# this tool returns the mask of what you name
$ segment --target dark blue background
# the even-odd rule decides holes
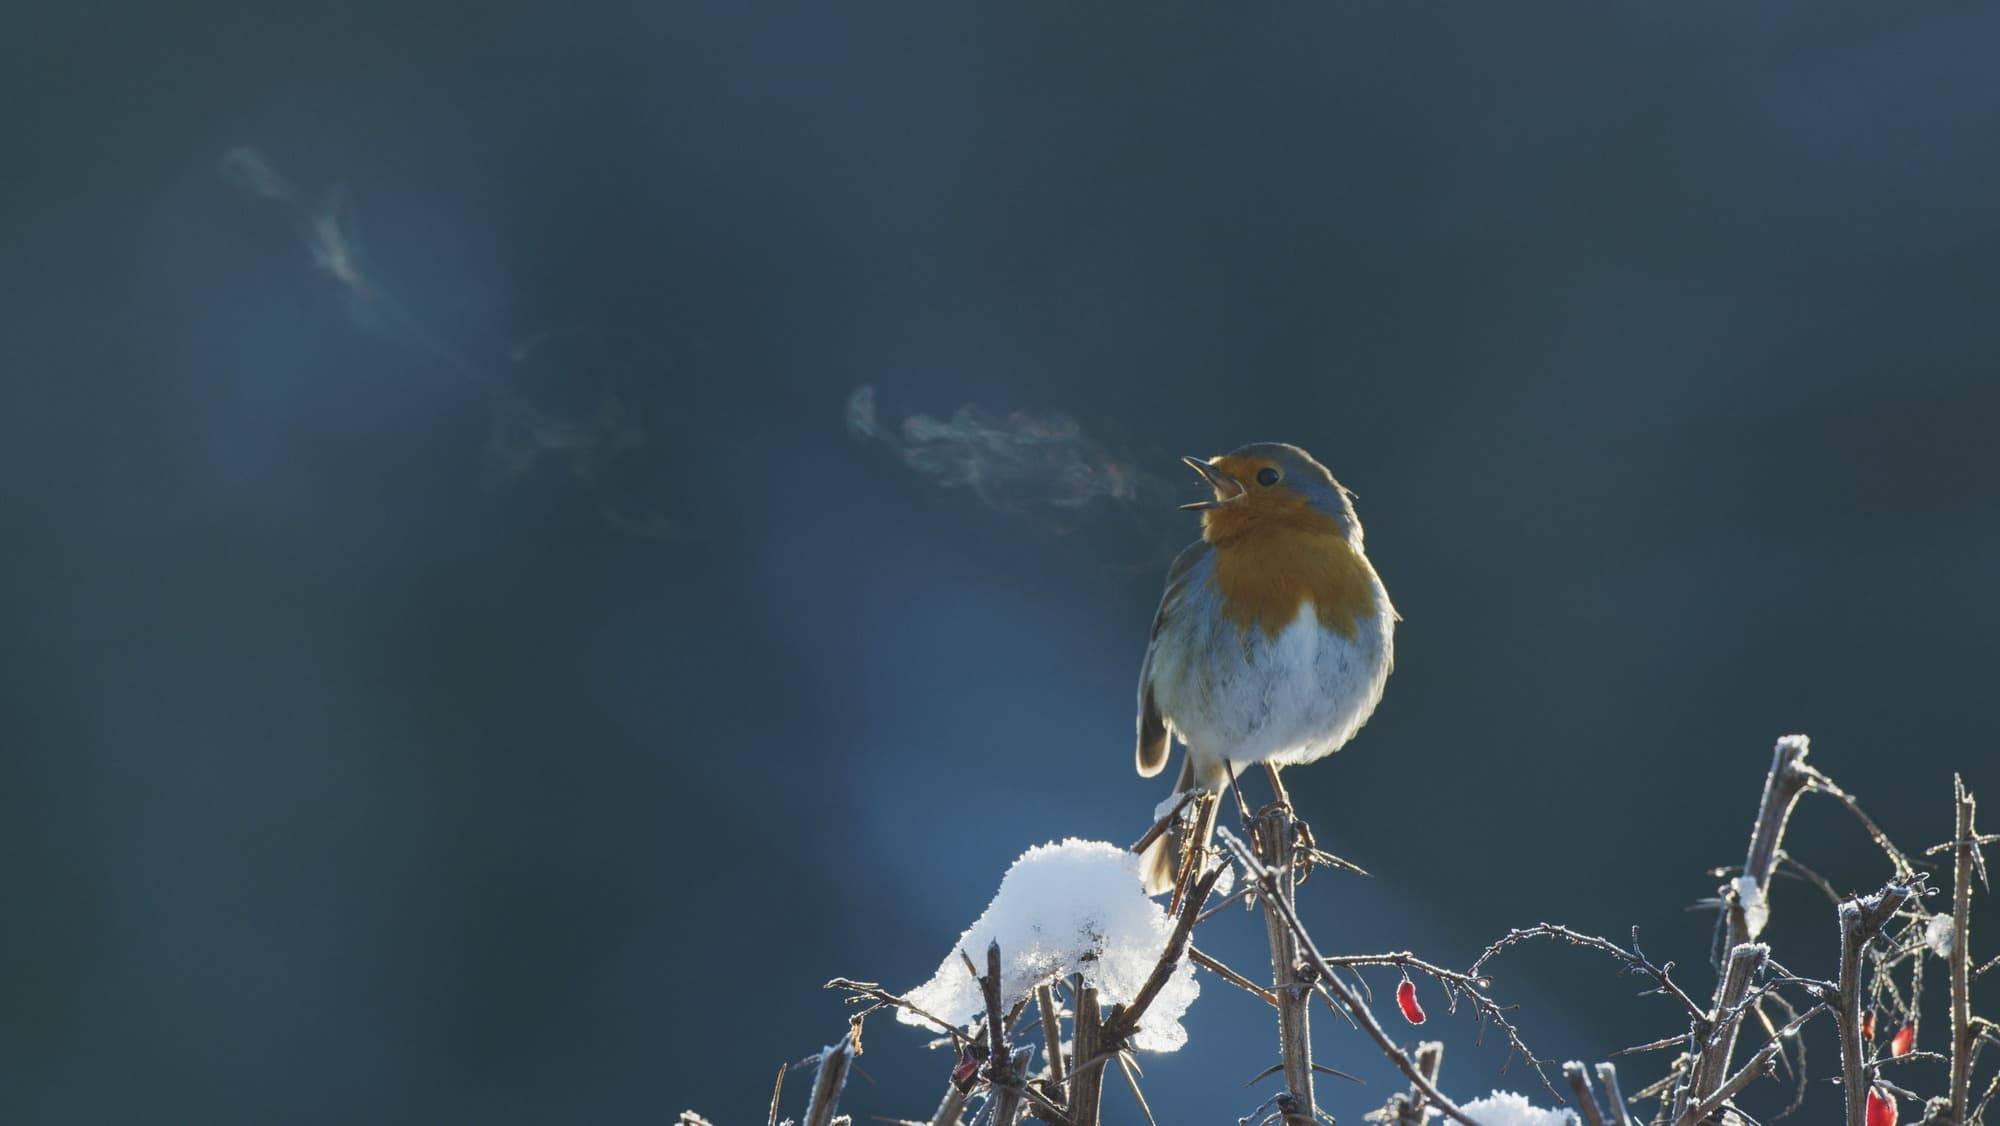
[[[1705,990],[1707,867],[1737,861],[1773,736],[1795,728],[1908,846],[1947,836],[1950,771],[1991,790],[2000,516],[1991,444],[2000,397],[1997,11],[1978,4],[1344,4],[1261,7],[888,4],[109,4],[21,7],[5,16],[0,467],[6,676],[0,680],[0,1119],[35,1122],[658,1121],[691,1104],[725,1124],[760,1120],[773,1071],[839,1034],[836,973],[907,987],[925,978],[1022,848],[1050,838],[1136,836],[1163,788],[1130,775],[1131,685],[1165,560],[1194,530],[1175,458],[1269,438],[1305,444],[1357,490],[1372,553],[1407,618],[1385,706],[1351,749],[1292,782],[1325,842],[1377,873],[1309,884],[1309,920],[1339,950],[1405,947],[1460,965],[1505,927],[1551,918],[1618,935],[1635,922]],[[844,428],[847,395],[875,384],[885,413],[1061,412],[1149,481],[1135,500],[1062,510],[934,487]],[[1543,1054],[1590,1057],[1674,1031],[1673,1009],[1584,954],[1527,953],[1500,963],[1498,989]],[[1168,1121],[1231,1121],[1261,1099],[1238,1085],[1276,1057],[1258,1004],[1209,979],[1183,1053],[1147,1059],[1150,1093]],[[885,1019],[871,1023],[855,1114],[927,1115],[949,1062]],[[1884,876],[1856,829],[1820,807],[1795,823],[1794,849],[1846,888]],[[299,225],[342,184],[369,294],[315,271]],[[1808,887],[1784,887],[1773,932],[1793,969],[1832,973],[1833,923]],[[1454,1092],[1533,1084],[1431,998]],[[1372,1081],[1324,1097],[1349,1122],[1396,1085],[1358,1036],[1321,1021],[1320,1058]],[[218,169],[242,145],[292,182],[295,203],[253,197]],[[1260,926],[1229,915],[1203,943],[1255,971]]]

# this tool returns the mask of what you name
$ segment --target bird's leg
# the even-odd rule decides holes
[[[1234,798],[1243,822],[1247,828],[1251,820],[1251,812],[1241,792],[1233,764],[1226,759],[1223,764],[1228,781],[1228,790]]]
[[[1290,809],[1292,805],[1287,791],[1281,780],[1279,766],[1270,762],[1264,762],[1264,767],[1273,790],[1275,800],[1278,804]]]
[[[1319,851],[1309,823],[1297,817],[1288,793],[1281,780],[1280,768],[1277,764],[1266,762],[1264,766],[1273,789],[1276,804],[1285,809],[1290,816],[1297,848],[1296,855],[1302,868],[1300,880],[1310,873],[1313,858]]]
[[[1293,822],[1298,849],[1297,853],[1303,868],[1300,877],[1301,883],[1310,874],[1314,859],[1322,854],[1317,844],[1309,823],[1301,819],[1294,818]]]

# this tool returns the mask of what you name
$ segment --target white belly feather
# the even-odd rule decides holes
[[[1238,768],[1262,762],[1289,765],[1311,762],[1340,749],[1369,718],[1381,697],[1393,656],[1393,615],[1378,584],[1374,613],[1359,620],[1352,640],[1322,626],[1310,599],[1304,602],[1297,617],[1273,637],[1254,627],[1246,631],[1214,612],[1186,614],[1157,642],[1150,671],[1153,694],[1162,715],[1188,748],[1198,782],[1215,789],[1225,783],[1224,760]]]

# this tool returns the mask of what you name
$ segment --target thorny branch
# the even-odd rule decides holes
[[[987,972],[978,978],[986,1008],[985,1028],[989,1042],[986,1073],[989,1089],[993,1091],[994,1104],[990,1116],[995,1126],[1011,1126],[1018,1116],[1022,1087],[1013,1067],[1014,1057],[1008,1038],[1009,1022],[1003,1008],[1001,992],[1001,952],[997,940],[989,943],[986,953]]]
[[[1423,1095],[1448,1117],[1469,1126],[1480,1126],[1425,1076],[1406,1052],[1388,1036],[1368,1006],[1336,975],[1291,907],[1280,897],[1277,875],[1264,867],[1241,839],[1226,830],[1218,830],[1217,835],[1248,878],[1256,882],[1267,902],[1271,903],[1297,939],[1302,951],[1319,970],[1312,983],[1316,990],[1338,1002]]]
[[[1730,1101],[1756,1079],[1767,1073],[1781,1055],[1784,1044],[1814,1017],[1828,1010],[1828,1006],[1822,1003],[1797,1016],[1768,1040],[1739,1071],[1721,1083],[1719,1087],[1686,1111],[1678,1121],[1677,1126],[1688,1126],[1705,1121],[1730,1105]]]
[[[887,992],[876,983],[856,981],[837,977],[828,981],[822,988],[843,990],[850,994],[848,1001],[853,1004],[863,1000],[873,1000],[878,1003],[856,1014],[862,1018],[881,1007],[894,1007],[909,1011],[935,1026],[961,1048],[971,1045],[971,1039],[955,1026],[898,995]]]
[[[1715,1010],[1706,1021],[1706,1033],[1697,1043],[1698,1048],[1689,1076],[1687,1100],[1701,1105],[1723,1086],[1752,984],[1769,959],[1769,948],[1763,944],[1745,942],[1732,950],[1715,1005]]]
[[[1490,1022],[1507,1038],[1510,1049],[1534,1067],[1547,1085],[1547,1075],[1541,1070],[1548,1061],[1538,1058],[1522,1039],[1517,1027],[1504,1015],[1514,1007],[1501,1005],[1483,991],[1492,983],[1486,978],[1478,975],[1476,966],[1472,972],[1455,971],[1432,963],[1406,951],[1394,951],[1375,954],[1339,955],[1325,959],[1327,965],[1340,968],[1389,967],[1418,972],[1435,980],[1446,994],[1448,1012],[1456,1012],[1459,1001],[1464,1000],[1472,1005],[1482,1024]]]
[[[1098,1025],[1095,989],[1080,989],[1079,1015],[1073,1044],[1072,1091],[1068,1109],[1074,1126],[1095,1126],[1104,1066],[1125,1052],[1127,1039],[1137,1031],[1146,1012],[1188,950],[1194,924],[1224,869],[1216,864],[1195,880],[1182,900],[1170,936],[1147,979],[1128,1004],[1114,1006],[1111,1015]],[[1136,1089],[1136,1079],[1128,1077]]]
[[[1408,1093],[1395,1093],[1383,1107],[1369,1113],[1363,1120],[1391,1126],[1423,1126],[1432,1114],[1421,1090],[1413,1085]],[[1437,1041],[1426,1041],[1418,1043],[1414,1056],[1417,1068],[1433,1086],[1437,1085],[1443,1061],[1444,1043]]]
[[[1778,739],[1748,847],[1743,874],[1753,882],[1759,896],[1767,901],[1772,874],[1780,856],[1783,834],[1798,799],[1814,784],[1816,773],[1804,763],[1810,746],[1805,736],[1792,735]],[[1762,907],[1753,913],[1742,900],[1734,884],[1724,893],[1726,937],[1723,948],[1727,952],[1756,939],[1763,924]]]
[[[1303,865],[1299,852],[1302,838],[1308,837],[1287,803],[1277,802],[1266,808],[1247,826],[1261,866],[1272,877],[1259,888],[1271,957],[1273,994],[1277,1000],[1280,1056],[1288,1098],[1280,1103],[1279,1116],[1286,1126],[1314,1126],[1317,1108],[1312,1069],[1310,1028],[1311,994],[1302,973],[1297,940],[1283,921],[1281,908],[1295,905],[1296,890]]]
[[[833,1123],[838,1101],[857,1050],[855,1033],[851,1030],[838,1043],[821,1054],[808,1111],[804,1121],[806,1126],[829,1126]]]
[[[1836,1014],[1839,1026],[1842,1062],[1842,1081],[1845,1092],[1847,1126],[1866,1126],[1866,1102],[1871,1078],[1870,1069],[1864,1055],[1861,1002],[1863,988],[1862,959],[1865,948],[1903,907],[1919,894],[1923,881],[1921,875],[1907,883],[1892,882],[1874,896],[1842,902],[1839,911],[1841,948]]]
[[[1954,776],[1955,817],[1952,934],[1950,955],[1950,1001],[1952,1037],[1948,1097],[1950,1123],[1966,1123],[1969,1107],[1972,1063],[1978,1048],[1976,1028],[1970,1006],[1969,945],[1972,869],[1977,865],[1983,883],[1985,874],[1976,823],[1976,801],[1959,776]]]
[[[975,1037],[873,983],[837,978],[826,984],[862,1005],[848,1036],[821,1056],[807,1123],[829,1123],[866,1014],[883,1007],[901,1008],[936,1028],[960,1050],[961,1066],[929,1126],[961,1126],[969,1097],[987,1096],[979,1124],[1009,1126],[1024,1107],[1036,1118],[1063,1126],[1098,1126],[1102,1078],[1115,1063],[1152,1119],[1126,1046],[1183,957],[1282,1011],[1289,995],[1313,992],[1368,1037],[1411,1084],[1368,1120],[1410,1125],[1434,1116],[1474,1123],[1437,1085],[1442,1045],[1427,1041],[1413,1057],[1392,1039],[1371,1011],[1365,980],[1339,972],[1377,967],[1430,977],[1443,989],[1453,1010],[1461,999],[1505,1031],[1511,1049],[1529,1061],[1551,1094],[1564,1099],[1487,990],[1486,965],[1503,950],[1537,937],[1606,954],[1684,1012],[1688,1029],[1625,1051],[1681,1048],[1666,1077],[1635,1096],[1660,1099],[1660,1124],[1755,1123],[1734,1101],[1762,1077],[1795,1070],[1798,1096],[1779,1118],[1798,1108],[1808,1086],[1802,1028],[1825,1013],[1835,1017],[1848,1126],[1874,1122],[1869,1103],[1924,1099],[1884,1079],[1881,1068],[1893,1064],[1902,1083],[1908,1066],[1949,1064],[1949,1088],[1924,1104],[1924,1125],[1973,1126],[2000,1092],[2000,1074],[1975,1089],[1980,1050],[2000,1043],[2000,1027],[1971,1011],[1970,985],[2000,962],[1973,959],[1968,936],[1973,878],[1986,882],[1984,846],[2000,839],[1976,829],[1972,794],[1955,778],[1955,833],[1929,855],[1949,854],[1954,878],[1950,916],[1924,913],[1925,878],[1862,810],[1859,802],[1808,762],[1804,736],[1787,736],[1776,744],[1742,867],[1720,891],[1722,960],[1713,1002],[1700,1004],[1674,978],[1674,962],[1656,963],[1641,949],[1636,927],[1629,946],[1550,922],[1509,931],[1483,950],[1467,972],[1452,970],[1403,951],[1327,956],[1304,927],[1284,877],[1324,858],[1289,809],[1244,817],[1254,845],[1225,830],[1217,840],[1244,877],[1244,887],[1218,904],[1209,903],[1224,866],[1188,864],[1171,905],[1173,929],[1149,977],[1129,1003],[1101,1013],[1094,990],[1080,976],[1067,981],[1067,997],[1045,982],[1033,992],[1048,1063],[1040,1075],[1026,1075],[1031,1048],[1014,1049],[1008,1032],[1028,1003],[1000,1012],[997,951],[988,950],[984,1017]],[[1831,796],[1853,815],[1888,859],[1895,878],[1873,896],[1851,897],[1786,851],[1785,836],[1791,812],[1805,793]],[[1798,976],[1755,942],[1768,916],[1772,880],[1793,875],[1817,886],[1837,908],[1841,941],[1837,981]],[[1276,988],[1265,988],[1192,944],[1193,929],[1239,900],[1252,900],[1265,911],[1273,940]],[[1927,953],[1950,963],[1951,1042],[1949,1055],[1913,1049]],[[1595,1069],[1602,1099],[1582,1064],[1562,1068],[1584,1126],[1630,1126],[1627,1104],[1609,1063]],[[1303,1079],[1288,1072],[1288,1088],[1251,1115],[1278,1104],[1267,1121],[1311,1122],[1294,1093],[1316,1072],[1339,1074],[1310,1061],[1301,1036]],[[1141,849],[1182,820],[1190,794],[1156,823],[1135,848]],[[1746,1027],[1761,1037],[1748,1060],[1734,1070],[1731,1056]],[[1062,1052],[1061,1019],[1073,1021],[1069,1053]],[[1302,971],[1289,981],[1281,964],[1288,958]],[[1290,847],[1262,849],[1266,836]]]
[[[1692,1017],[1705,1019],[1706,1011],[1672,980],[1673,962],[1657,965],[1646,957],[1639,945],[1637,927],[1632,930],[1632,948],[1628,950],[1602,937],[1577,931],[1560,924],[1541,923],[1530,927],[1511,930],[1486,948],[1468,972],[1476,978],[1481,977],[1486,962],[1507,948],[1531,938],[1550,937],[1577,946],[1601,951],[1622,962],[1630,974],[1651,977],[1658,985],[1655,989],[1644,991],[1641,995],[1666,995],[1678,1000]]]

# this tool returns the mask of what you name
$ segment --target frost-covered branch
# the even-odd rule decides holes
[[[1772,875],[1781,854],[1782,841],[1790,816],[1798,800],[1813,783],[1815,775],[1805,764],[1810,742],[1804,735],[1789,735],[1778,739],[1751,835],[1742,876],[1725,891],[1726,937],[1723,950],[1732,951],[1742,944],[1755,941],[1768,919],[1768,893]]]
[[[1303,835],[1289,803],[1275,803],[1265,808],[1249,826],[1258,861],[1270,879],[1261,885],[1260,901],[1265,919],[1272,966],[1272,992],[1277,1002],[1280,1058],[1286,1085],[1286,1098],[1279,1100],[1279,1111],[1285,1126],[1314,1126],[1316,1111],[1310,1032],[1311,990],[1301,971],[1299,941],[1285,922],[1284,911],[1295,908],[1300,859],[1296,854]]]
[[[805,1126],[832,1126],[838,1107],[838,1102],[858,1047],[854,1033],[851,1029],[841,1040],[825,1049],[820,1055],[811,1100],[804,1122]]]
[[[1434,1086],[1405,1051],[1387,1035],[1367,1004],[1335,975],[1290,904],[1282,898],[1277,874],[1265,868],[1238,837],[1224,829],[1216,834],[1266,902],[1271,903],[1300,944],[1303,953],[1318,971],[1310,984],[1349,1014],[1398,1069],[1447,1117],[1470,1126],[1480,1124]]]
[[[1969,945],[1972,871],[1977,861],[1983,881],[1984,868],[1976,826],[1976,801],[1959,776],[1954,776],[1955,815],[1953,904],[1949,955],[1952,1044],[1948,1094],[1950,1122],[1956,1124],[1968,1122],[1972,1063],[1978,1047],[1970,1002]]]
[[[1423,1126],[1432,1115],[1425,1094],[1413,1084],[1407,1093],[1395,1093],[1383,1107],[1365,1115],[1365,1120],[1390,1126]],[[1434,1088],[1439,1082],[1445,1045],[1439,1041],[1423,1041],[1417,1045],[1413,1058],[1418,1069]]]
[[[1692,1017],[1705,1019],[1706,1011],[1672,980],[1673,962],[1657,965],[1646,957],[1639,945],[1637,927],[1632,930],[1632,948],[1628,950],[1600,936],[1577,931],[1561,924],[1540,923],[1530,927],[1511,930],[1486,948],[1468,971],[1474,978],[1480,978],[1486,963],[1505,949],[1530,938],[1549,937],[1577,946],[1601,951],[1620,961],[1630,973],[1653,978],[1658,987],[1641,995],[1658,994],[1672,997],[1680,1002]]]
[[[1876,895],[1842,902],[1839,911],[1841,950],[1838,986],[1838,1019],[1842,1064],[1842,1080],[1846,1101],[1847,1126],[1867,1126],[1866,1105],[1872,1077],[1864,1054],[1861,1002],[1863,988],[1862,959],[1864,950],[1890,920],[1919,892],[1922,883],[1920,878],[1909,883],[1892,882]]]
[[[1277,995],[1270,990],[1252,981],[1220,961],[1191,945],[1188,952],[1190,958],[1197,965],[1210,970],[1226,981],[1262,1000],[1275,1009],[1279,1004]]]
[[[1507,1039],[1510,1049],[1537,1070],[1547,1088],[1553,1089],[1542,1066],[1549,1061],[1539,1059],[1523,1040],[1516,1025],[1506,1017],[1508,1006],[1501,1005],[1484,991],[1490,987],[1490,981],[1471,972],[1460,972],[1437,965],[1406,951],[1393,951],[1384,953],[1330,956],[1326,960],[1328,965],[1341,968],[1382,966],[1416,972],[1434,979],[1446,994],[1448,1010],[1455,1012],[1460,1001],[1464,1000],[1472,1006],[1480,1021],[1497,1027]]]
[[[878,983],[857,981],[837,977],[825,983],[821,988],[842,990],[849,993],[848,1002],[853,1003],[865,1000],[874,1000],[878,1004],[862,1011],[856,1015],[864,1017],[879,1007],[892,1007],[911,1014],[923,1022],[927,1022],[943,1033],[961,1047],[969,1046],[973,1041],[958,1028],[905,998],[882,989]]]
[[[1104,1026],[1107,1037],[1120,1043],[1137,1036],[1143,1028],[1142,1021],[1151,1006],[1185,965],[1182,959],[1188,947],[1193,927],[1202,907],[1225,870],[1216,865],[1202,875],[1185,895],[1171,932],[1148,977],[1128,1004],[1119,1004]],[[1191,974],[1183,974],[1191,980]]]
[[[1701,1104],[1724,1086],[1743,1013],[1744,1002],[1753,982],[1768,960],[1770,950],[1765,944],[1745,942],[1732,950],[1713,1011],[1704,1023],[1706,1028],[1690,1074],[1686,1098],[1689,1103]]]
[[[1780,1055],[1786,1041],[1814,1017],[1829,1010],[1827,1005],[1821,1003],[1801,1014],[1775,1033],[1751,1058],[1743,1067],[1683,1113],[1676,1126],[1689,1126],[1709,1120],[1730,1105],[1730,1101],[1757,1079],[1768,1073]]]
[[[1627,1104],[1621,1089],[1616,1068],[1610,1061],[1596,1064],[1595,1071],[1599,1083],[1603,1089],[1606,1118],[1609,1126],[1631,1126],[1631,1120]]]
[[[1641,947],[1636,927],[1628,945],[1550,922],[1509,931],[1484,949],[1466,972],[1443,967],[1406,950],[1328,954],[1302,924],[1298,890],[1315,864],[1352,869],[1317,849],[1305,822],[1282,800],[1252,816],[1235,793],[1244,829],[1217,834],[1225,862],[1203,847],[1184,847],[1179,881],[1166,905],[1147,896],[1138,856],[1108,843],[1072,840],[1029,849],[1010,867],[992,900],[923,984],[902,993],[841,977],[827,983],[860,1007],[847,1038],[821,1053],[804,1126],[831,1126],[865,1016],[883,1008],[938,1035],[957,1055],[951,1083],[926,1126],[1015,1126],[1023,1115],[1056,1126],[1100,1126],[1103,1086],[1114,1069],[1130,1084],[1145,1121],[1153,1120],[1131,1051],[1176,1051],[1188,1041],[1186,1015],[1199,990],[1197,966],[1272,1007],[1279,1021],[1280,1061],[1257,1079],[1282,1070],[1286,1088],[1242,1120],[1259,1126],[1306,1126],[1328,1117],[1317,1104],[1314,1074],[1343,1074],[1312,1060],[1309,1018],[1312,994],[1369,1038],[1410,1085],[1366,1118],[1390,1126],[1421,1126],[1436,1117],[1477,1126],[1632,1126],[1636,1101],[1659,1100],[1652,1126],[1714,1126],[1755,1122],[1739,1102],[1764,1078],[1785,1072],[1795,1111],[1811,1086],[1803,1029],[1824,1014],[1835,1018],[1847,1126],[1895,1123],[1899,1104],[1921,1106],[1923,1126],[1976,1126],[2000,1090],[2000,1078],[1981,1071],[1981,1052],[2000,1043],[2000,1026],[1977,1015],[1969,991],[1999,960],[1976,960],[1968,938],[1974,879],[1985,881],[1984,847],[2000,838],[1978,832],[1971,792],[1957,780],[1953,837],[1930,854],[1950,857],[1954,881],[1949,914],[1925,911],[1926,882],[1854,799],[1808,762],[1805,737],[1787,736],[1774,749],[1741,869],[1718,869],[1721,952],[1713,997],[1704,1003],[1680,986],[1673,962],[1655,963]],[[1599,952],[1647,982],[1640,995],[1670,997],[1684,1029],[1615,1054],[1678,1048],[1658,1082],[1645,1083],[1629,1103],[1610,1064],[1565,1063],[1566,1098],[1491,992],[1486,968],[1504,950],[1537,937]],[[1395,1001],[1412,1025],[1426,1022],[1417,990],[1427,979],[1443,990],[1452,1012],[1464,1001],[1481,1025],[1496,1024],[1564,1109],[1545,1110],[1510,1092],[1455,1103],[1438,1082],[1444,1044],[1429,1040],[1410,1053],[1375,1018],[1364,973],[1376,969],[1402,974]],[[1888,859],[1894,879],[1873,896],[1849,896],[1790,853],[1786,838],[1791,812],[1804,793],[1830,795],[1856,818]],[[1772,883],[1780,873],[1811,882],[1833,903],[1841,941],[1837,978],[1802,977],[1759,940],[1770,917]],[[1269,988],[1197,948],[1193,933],[1240,899],[1256,901],[1273,963]],[[1925,967],[1933,957],[1950,967],[1950,1054],[1916,1048],[1923,999],[1939,992],[1936,970],[1926,991]],[[1205,837],[1209,806],[1184,793],[1162,804],[1139,849],[1199,821]],[[1922,1081],[1948,1066],[1950,1083],[1924,1090]],[[1746,1040],[1750,1058],[1736,1067],[1735,1047]],[[767,1120],[775,1126],[783,1072]]]

